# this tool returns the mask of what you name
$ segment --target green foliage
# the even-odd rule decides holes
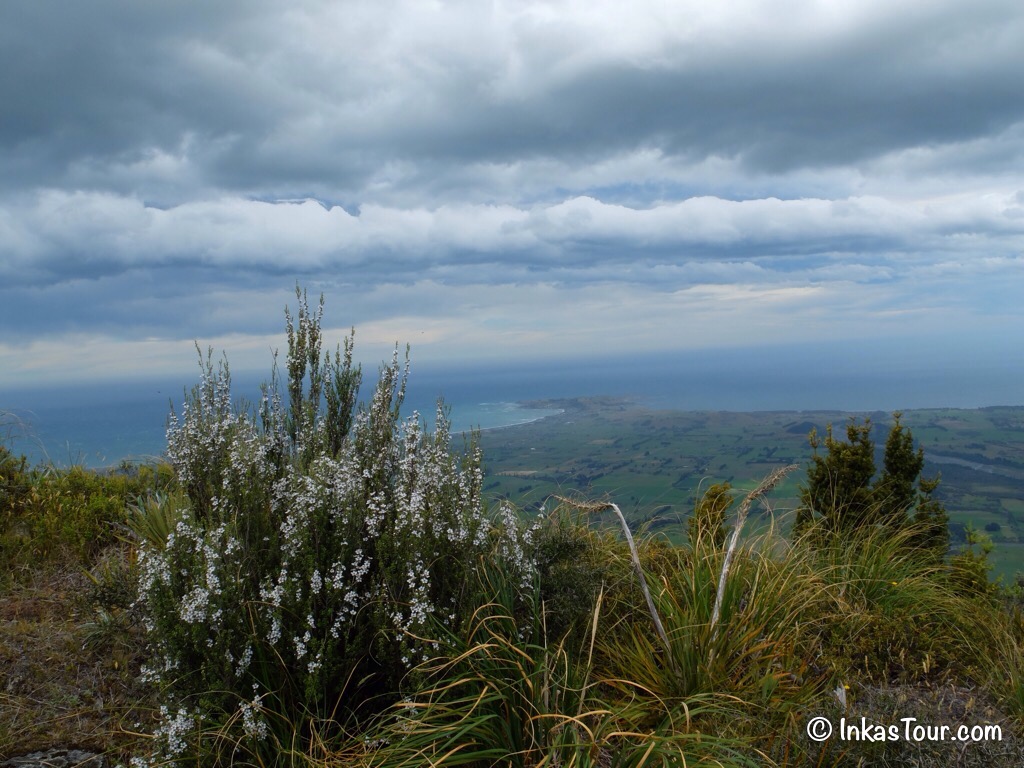
[[[572,514],[564,507],[559,507],[538,523],[532,534],[529,555],[536,567],[539,579],[540,598],[545,617],[545,624],[548,635],[554,638],[563,638],[572,647],[579,644],[588,629],[598,596],[614,577],[606,551],[610,545],[609,534],[591,530],[578,514]]]
[[[137,562],[134,549],[123,545],[119,547],[111,546],[93,567],[85,572],[89,585],[86,596],[88,603],[104,611],[126,611],[131,608],[138,596],[138,583]]]
[[[829,424],[824,441],[812,430],[809,441],[814,451],[805,486],[801,486],[801,506],[797,514],[795,533],[798,537],[817,521],[817,530],[827,534],[845,535],[877,525],[896,531],[908,528],[913,522],[914,538],[907,541],[908,546],[936,560],[944,556],[949,546],[948,517],[942,504],[932,496],[940,481],[920,477],[924,462],[923,449],[914,450],[913,435],[901,422],[901,414],[897,411],[885,445],[883,468],[876,480],[875,447],[870,435],[872,426],[869,418],[859,425],[852,418],[846,428],[846,442],[836,439]]]
[[[706,491],[697,504],[688,524],[687,534],[691,547],[695,549],[701,546],[710,546],[717,550],[724,547],[726,535],[725,526],[726,512],[735,500],[731,494],[731,484],[726,482],[713,485]]]
[[[991,638],[987,649],[989,657],[992,661],[991,674],[988,681],[997,694],[1003,709],[1020,723],[1024,725],[1024,613],[1019,606],[1014,606],[1005,613],[995,615],[996,621],[987,618]]]
[[[187,497],[180,491],[169,493],[157,491],[129,505],[126,520],[126,527],[134,536],[136,541],[151,549],[163,550],[175,529],[177,524],[184,516],[187,505]]]
[[[834,438],[831,423],[823,442],[812,429],[810,443],[815,452],[808,474],[808,484],[801,488],[801,508],[798,513],[797,528],[798,534],[814,519],[820,516],[824,520],[823,527],[829,531],[851,531],[875,522],[874,507],[870,483],[875,473],[874,445],[870,437],[870,419],[859,425],[851,419],[846,428],[847,443]],[[817,452],[823,445],[826,451],[824,457]]]
[[[14,513],[23,503],[30,490],[31,483],[27,471],[27,459],[23,456],[17,457],[5,446],[0,443],[0,511],[5,517]]]
[[[125,522],[127,507],[131,501],[166,486],[171,478],[160,466],[143,465],[123,471],[95,472],[76,466],[64,469],[51,467],[26,471],[24,459],[14,460],[0,447],[0,473],[3,477],[5,491],[0,500],[0,560],[5,561],[11,572],[30,563],[36,565],[43,562],[71,562],[80,567],[86,567],[98,553],[114,541],[116,528]]]
[[[284,413],[285,429],[293,447],[299,454],[299,463],[305,469],[320,455],[338,456],[351,428],[362,377],[360,366],[353,367],[354,330],[335,351],[333,360],[329,355],[320,358],[322,340],[321,325],[324,303],[322,295],[315,316],[309,312],[306,294],[296,287],[296,297],[299,303],[298,325],[286,307],[286,325],[289,353],[287,362],[289,407]],[[272,425],[279,411],[271,407],[267,399],[268,394],[277,390],[264,388],[264,418]],[[395,396],[395,417],[404,393],[404,380],[401,391]]]
[[[929,480],[923,478],[919,480],[919,491],[916,509],[914,510],[912,530],[917,532],[912,544],[917,550],[927,553],[931,553],[934,558],[942,558],[950,548],[949,517],[944,505],[932,496],[940,481],[939,476]]]
[[[625,683],[603,680],[594,673],[594,641],[600,621],[600,599],[594,606],[587,629],[588,639],[576,653],[547,633],[543,605],[536,599],[528,603],[529,610],[523,616],[516,600],[517,586],[499,569],[487,569],[482,593],[493,595],[493,601],[479,607],[464,636],[452,636],[445,644],[451,652],[424,665],[423,674],[428,686],[404,701],[365,740],[378,745],[361,763],[376,768],[410,768],[421,766],[503,766],[525,768],[534,766],[621,767],[755,764],[742,758],[742,743],[692,729],[688,716],[675,718],[665,712],[655,729],[640,729],[637,724],[651,714],[651,708],[622,700],[607,702],[599,695]],[[688,715],[697,716],[714,707],[694,698]]]
[[[985,533],[977,530],[969,523],[965,529],[965,541],[957,553],[950,559],[950,572],[952,581],[959,593],[974,597],[991,599],[998,593],[998,586],[990,580],[991,565],[989,559],[993,546],[992,539]]]
[[[351,341],[331,359],[319,359],[321,312],[311,313],[301,294],[297,319],[288,315],[287,407],[275,371],[257,411],[232,403],[228,363],[214,367],[211,354],[200,358],[202,378],[168,426],[168,453],[185,493],[134,511],[130,526],[142,536],[141,589],[151,648],[150,677],[160,685],[167,704],[158,734],[168,755],[200,755],[215,765],[225,744],[267,764],[282,763],[294,749],[304,749],[389,706],[412,681],[411,670],[438,651],[431,617],[455,632],[477,608],[473,572],[485,552],[523,585],[530,585],[534,569],[524,552],[525,536],[509,508],[491,516],[482,501],[480,454],[473,442],[463,455],[452,454],[446,411],[439,405],[434,432],[426,430],[418,415],[400,418],[408,368],[399,366],[398,351],[382,369],[370,402],[355,409],[359,372],[351,363]]]
[[[963,700],[990,695],[1018,722],[1024,709],[1024,622],[998,599],[981,571],[973,594],[965,585],[966,567],[947,567],[914,554],[915,529],[877,525],[845,534],[805,531],[813,546],[787,542],[774,533],[738,544],[724,581],[720,619],[711,620],[726,553],[719,546],[673,547],[657,536],[638,536],[638,559],[668,634],[667,645],[658,637],[636,579],[635,566],[622,537],[591,529],[561,508],[523,533],[506,507],[496,520],[478,503],[457,507],[476,457],[427,448],[450,442],[399,419],[388,421],[398,438],[363,435],[358,444],[382,446],[393,468],[384,486],[370,486],[355,453],[359,431],[371,423],[371,405],[356,413],[338,459],[314,459],[304,472],[300,451],[292,451],[264,509],[228,510],[212,495],[205,522],[195,520],[191,498],[170,489],[131,504],[125,524],[141,547],[139,572],[150,642],[149,677],[160,684],[159,761],[204,765],[505,766],[857,765],[857,759],[897,766],[907,750],[810,744],[802,734],[809,716],[835,713],[834,686],[845,686],[855,711],[891,721],[893,716],[935,711],[932,720],[946,722],[945,712],[884,703],[886,691],[958,691]],[[90,566],[87,597],[97,608],[74,642],[97,656],[123,658],[137,645],[132,551],[124,542]],[[423,517],[450,525],[445,509],[470,513],[482,536],[464,549],[403,516],[418,495]],[[375,556],[359,582],[345,581],[339,591],[322,576],[330,556],[354,572],[350,539]],[[420,555],[434,592],[408,583],[410,560]],[[373,524],[369,501],[378,490],[395,505]],[[452,612],[431,609],[416,624],[416,604],[446,605],[444,595],[454,595]],[[271,542],[243,538],[270,529]],[[220,478],[254,476],[230,470]],[[348,612],[350,592],[359,602]]]
[[[16,555],[24,550],[29,533],[24,521],[28,501],[32,487],[31,479],[26,470],[26,460],[24,456],[16,457],[4,445],[0,444],[0,561],[8,564],[8,569],[13,566]]]
[[[923,449],[914,450],[913,435],[901,423],[901,414],[897,412],[894,416],[894,424],[890,431],[885,444],[883,469],[879,478],[872,490],[878,506],[878,515],[884,523],[900,524],[909,510],[914,508],[918,499],[914,483],[919,477],[924,465],[924,454]]]
[[[677,563],[654,596],[669,638],[669,646],[663,653],[653,632],[636,631],[647,623],[640,616],[607,634],[601,644],[605,655],[617,665],[613,674],[632,681],[658,699],[682,708],[693,696],[725,696],[747,716],[781,715],[817,692],[816,683],[808,677],[806,663],[798,651],[813,641],[813,615],[822,598],[800,571],[772,561],[753,542],[739,550],[727,575],[718,625],[711,621],[724,554],[677,549]]]
[[[481,606],[472,617],[465,639],[451,634],[444,644],[452,652],[423,666],[420,671],[428,683],[422,691],[398,705],[398,715],[382,737],[394,747],[381,750],[373,762],[378,765],[455,765],[496,764],[501,761],[510,766],[533,766],[544,760],[557,764],[595,765],[589,754],[597,752],[592,730],[594,718],[606,713],[588,711],[589,687],[584,673],[560,644],[548,644],[542,632],[542,614],[534,602],[525,625],[516,620],[515,588],[495,570],[491,584],[495,601]]]
[[[875,683],[921,683],[953,674],[972,675],[984,665],[983,654],[986,638],[971,633],[978,623],[972,603],[960,596],[945,567],[919,557],[912,546],[916,533],[912,528],[897,531],[881,527],[841,535],[818,533],[814,547],[799,547],[804,553],[803,567],[819,581],[820,588],[830,601],[823,626],[821,662],[830,667],[830,674],[848,680],[852,676]]]

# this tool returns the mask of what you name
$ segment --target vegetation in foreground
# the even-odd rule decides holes
[[[288,319],[289,350],[282,382],[275,374],[255,408],[232,404],[228,367],[203,358],[201,381],[169,426],[169,467],[134,467],[110,474],[33,470],[0,449],[0,552],[5,563],[0,638],[0,757],[54,745],[99,748],[127,765],[379,766],[1018,765],[1024,762],[1024,621],[1016,598],[989,586],[981,552],[938,558],[932,546],[935,515],[915,521],[913,509],[857,507],[857,523],[831,524],[851,508],[834,495],[808,515],[798,534],[742,535],[747,515],[771,482],[738,500],[727,486],[714,486],[699,504],[685,545],[641,533],[635,543],[589,523],[589,514],[615,505],[570,499],[525,521],[507,505],[486,502],[477,445],[453,452],[442,408],[433,431],[399,413],[406,378],[397,356],[385,365],[370,401],[356,406],[361,373],[351,362],[351,337],[331,355],[321,354],[320,316],[300,295],[298,317]],[[1000,726],[1002,738],[954,745],[932,741],[811,740],[805,729],[818,716],[891,725],[911,716],[928,725]],[[813,499],[814,470],[805,485]]]

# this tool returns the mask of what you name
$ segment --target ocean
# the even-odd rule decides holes
[[[416,411],[431,421],[439,396],[448,404],[454,431],[508,427],[556,413],[553,407],[539,407],[530,401],[600,395],[628,397],[650,408],[697,411],[829,410],[867,412],[946,407],[961,408],[1024,404],[1024,360],[984,365],[961,360],[916,365],[864,355],[851,357],[776,348],[772,350],[736,350],[595,360],[555,361],[482,366],[416,366],[414,359],[404,412]],[[195,377],[183,376],[177,381],[144,379],[109,383],[75,383],[0,391],[0,436],[14,452],[25,454],[32,463],[79,464],[89,467],[115,466],[126,460],[145,460],[162,455],[166,445],[165,429],[172,402],[180,411],[184,390],[195,382]],[[258,399],[260,375],[233,372],[234,393],[251,401]],[[362,394],[369,397],[374,376],[367,375]]]

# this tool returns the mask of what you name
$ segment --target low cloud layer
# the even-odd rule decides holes
[[[189,365],[178,350],[191,339],[233,339],[239,351],[266,347],[296,280],[325,293],[338,325],[365,328],[372,345],[411,341],[433,360],[557,355],[844,338],[865,343],[900,332],[941,345],[943,339],[993,338],[1024,333],[1017,286],[1024,285],[1024,13],[1016,2],[757,2],[649,4],[351,2],[227,2],[208,7],[106,0],[82,5],[40,0],[0,8],[0,328],[0,386],[55,377],[62,358],[101,344],[110,351],[80,369],[90,376],[131,373],[142,343],[155,351],[149,367]]]

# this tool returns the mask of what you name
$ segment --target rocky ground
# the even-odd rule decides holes
[[[80,750],[51,749],[43,752],[36,752],[7,760],[0,764],[0,768],[107,768],[108,764],[103,756]]]

